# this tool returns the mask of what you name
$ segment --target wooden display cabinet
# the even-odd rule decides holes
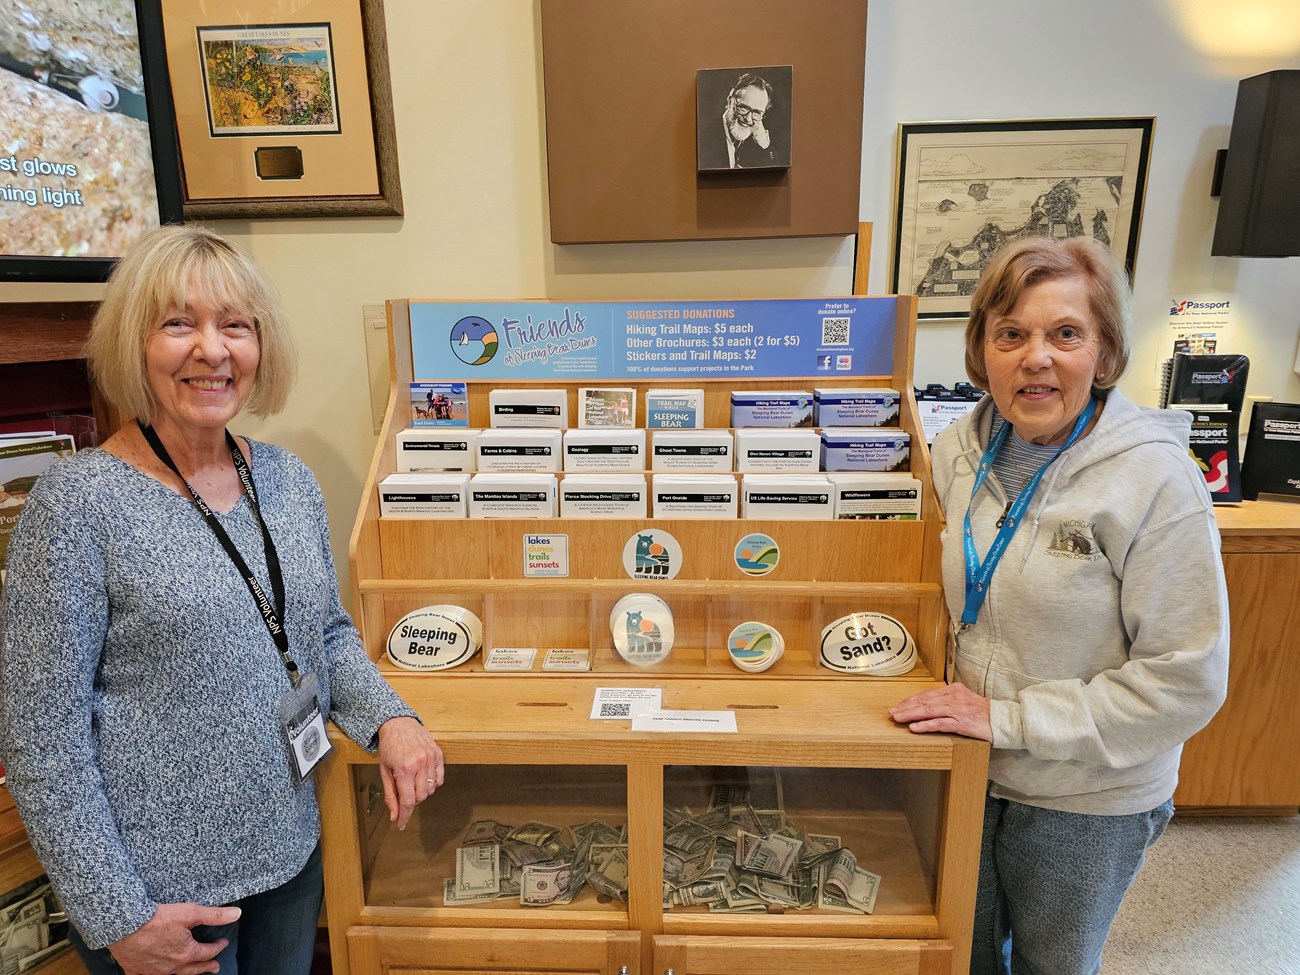
[[[0,386],[17,377],[15,371],[35,362],[52,368],[56,376],[60,367],[69,366],[79,359],[96,306],[93,302],[37,302],[33,303],[0,303]],[[0,891],[11,890],[41,875],[43,870],[28,841],[26,832],[7,788],[0,786]],[[55,956],[32,970],[35,975],[85,975],[85,969],[75,952],[70,949]],[[103,438],[120,422],[116,411],[93,395],[93,406]],[[4,409],[16,414],[26,412],[30,405],[18,398],[4,401]]]
[[[943,679],[948,621],[939,580],[937,511],[911,383],[915,298],[857,299],[892,303],[891,370],[888,374],[785,379],[618,383],[638,387],[705,387],[705,426],[728,426],[729,390],[889,385],[902,393],[901,426],[913,435],[912,470],[924,485],[922,516],[918,521],[580,520],[381,520],[375,485],[395,469],[395,433],[411,424],[408,384],[413,380],[409,301],[389,302],[393,392],[351,542],[352,576],[359,623],[371,657],[436,735],[447,757],[447,782],[400,833],[389,825],[374,757],[333,731],[338,754],[321,775],[327,902],[335,974],[502,972],[829,972],[849,964],[878,972],[958,975],[967,969],[987,760],[986,743],[945,735],[912,735],[889,720],[888,706]],[[865,868],[882,875],[875,911],[867,916],[818,909],[744,916],[663,906],[663,809],[666,804],[706,808],[711,784],[746,778],[779,783],[781,808],[805,829],[839,835]],[[562,827],[595,818],[628,829],[629,903],[603,902],[588,888],[566,907],[526,908],[509,901],[445,906],[442,892],[469,822],[488,818],[517,825],[535,819]],[[484,672],[481,656],[448,672],[415,675],[392,666],[383,653],[386,636],[402,614],[434,602],[464,605],[484,619],[485,646],[537,646],[534,670],[519,674]],[[901,620],[918,643],[918,662],[910,674],[891,678],[844,677],[818,665],[820,627],[854,609],[884,612]],[[624,722],[589,720],[594,688],[608,685],[661,687],[665,709],[735,711],[738,734],[633,734]],[[607,618],[614,601],[630,591],[659,593],[673,609],[677,633],[671,657],[651,668],[629,666],[614,651]],[[627,579],[620,554],[631,535],[652,526],[672,532],[684,548],[680,574],[670,580]],[[767,673],[747,676],[732,665],[724,648],[729,629],[749,618],[771,623],[786,637],[786,655]],[[568,534],[568,578],[524,578],[522,544],[526,533]],[[780,562],[768,577],[744,577],[731,557],[738,541],[754,530],[770,534],[781,546]],[[565,675],[541,671],[542,649],[580,646],[593,650],[591,672]],[[470,379],[470,427],[488,427],[487,384]],[[577,382],[536,384],[568,390],[575,417]]]
[[[1228,695],[1224,705],[1207,726],[1185,744],[1175,802],[1181,813],[1193,809],[1206,814],[1263,815],[1296,815],[1300,804],[1300,767],[1294,759],[1300,748],[1300,723],[1295,722],[1295,690],[1300,681],[1300,504],[1248,500],[1238,505],[1216,506],[1229,600],[1231,640]]]
[[[44,871],[30,845],[24,828],[8,789],[0,784],[0,892],[13,890],[43,875]],[[34,975],[86,975],[86,970],[75,952],[69,947],[29,970]]]

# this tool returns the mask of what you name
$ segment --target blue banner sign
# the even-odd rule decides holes
[[[581,380],[679,380],[883,376],[892,375],[896,298],[895,297],[667,302],[410,302],[410,313],[414,378],[418,380],[525,381]]]

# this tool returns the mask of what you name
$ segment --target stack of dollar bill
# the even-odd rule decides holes
[[[67,918],[47,879],[42,876],[4,895],[0,911],[0,975],[29,971],[70,946],[66,938]]]
[[[501,899],[517,899],[522,906],[539,907],[568,904],[586,887],[593,888],[599,901],[627,901],[628,872],[626,826],[618,828],[596,821],[561,828],[533,821],[516,827],[489,820],[478,820],[470,825],[457,852],[456,876],[444,881],[444,906],[455,906]]]
[[[840,836],[802,832],[781,810],[756,810],[749,804],[745,790],[729,787],[714,787],[708,811],[695,816],[687,807],[664,807],[664,863],[663,908],[707,906],[711,912],[764,913],[783,910],[820,908],[851,913],[872,913],[881,877],[858,866],[855,855],[841,845]]]

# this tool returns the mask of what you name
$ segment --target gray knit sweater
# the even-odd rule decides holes
[[[0,695],[0,752],[31,841],[72,918],[91,947],[102,947],[139,928],[162,902],[224,903],[278,886],[300,871],[319,838],[319,814],[312,784],[294,789],[276,714],[290,681],[246,585],[190,500],[104,451],[90,450],[60,463],[43,475],[30,497],[10,543]],[[288,604],[283,616],[298,666],[319,676],[326,710],[344,732],[364,747],[375,748],[379,726],[390,717],[411,714],[369,660],[339,599],[323,502],[316,479],[299,459],[281,448],[250,441],[254,484],[282,565]],[[269,593],[262,538],[246,497],[219,519]]]

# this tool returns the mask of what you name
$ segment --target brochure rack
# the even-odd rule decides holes
[[[352,576],[358,621],[371,656],[443,745],[448,781],[400,833],[388,823],[375,758],[334,733],[339,754],[322,775],[327,898],[335,972],[606,972],[833,971],[849,966],[888,972],[965,973],[967,965],[987,756],[985,743],[944,735],[913,735],[888,719],[889,705],[942,681],[948,623],[939,580],[939,520],[911,382],[915,298],[874,298],[893,307],[892,368],[887,374],[818,378],[618,382],[638,388],[705,387],[706,426],[727,427],[730,390],[889,385],[901,392],[901,426],[912,434],[912,472],[924,485],[919,521],[579,520],[381,520],[375,485],[395,468],[395,434],[410,424],[411,302],[389,302],[393,391],[351,541]],[[738,781],[774,783],[781,807],[806,830],[837,835],[882,882],[870,916],[817,910],[747,915],[664,907],[662,812],[665,803],[706,809],[711,787]],[[507,900],[448,907],[443,896],[466,826],[482,818],[517,825],[533,820],[561,826],[597,819],[628,830],[629,900],[604,902],[587,889],[568,906],[529,909]],[[454,670],[418,675],[393,667],[383,655],[387,634],[402,614],[436,602],[471,608],[484,621],[484,646],[537,646],[534,670],[520,674],[484,672],[481,655]],[[848,677],[818,666],[820,627],[855,609],[882,612],[901,620],[918,644],[914,671],[897,678]],[[597,686],[660,688],[665,709],[735,711],[738,734],[632,734],[626,722],[588,719]],[[629,666],[614,651],[607,618],[614,601],[635,591],[654,591],[671,605],[678,631],[669,659],[649,669]],[[665,528],[682,544],[681,572],[671,580],[633,580],[621,567],[626,540],[649,527]],[[744,674],[730,663],[724,641],[732,626],[751,618],[769,623],[785,635],[786,655],[764,674]],[[570,572],[566,578],[525,578],[521,548],[528,533],[567,534]],[[737,539],[759,530],[780,543],[781,559],[769,576],[748,579],[733,561]],[[590,648],[590,673],[542,672],[541,651],[549,646]],[[467,371],[471,427],[487,427],[487,389]],[[537,384],[567,389],[574,417],[577,387],[595,380]]]

